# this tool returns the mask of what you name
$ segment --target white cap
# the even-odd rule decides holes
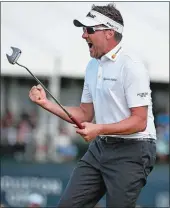
[[[96,11],[92,10],[91,10],[84,19],[80,20],[75,19],[73,22],[76,27],[90,27],[100,25],[102,24],[118,32],[118,33],[122,33],[123,31],[123,27],[122,25],[118,23],[106,16]]]
[[[35,193],[31,193],[33,194],[30,194],[28,199],[28,203],[31,204],[43,205],[44,203],[44,197],[42,195]]]

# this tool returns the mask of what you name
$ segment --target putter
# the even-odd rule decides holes
[[[32,76],[43,88],[53,99],[62,109],[73,122],[75,124],[81,129],[83,129],[83,127],[79,121],[64,108],[57,100],[48,90],[40,81],[28,68],[18,63],[17,61],[21,54],[21,50],[15,47],[11,47],[13,52],[11,56],[10,57],[7,53],[6,55],[8,60],[10,64],[16,64],[26,69]]]

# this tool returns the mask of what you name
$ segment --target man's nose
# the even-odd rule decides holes
[[[87,31],[84,31],[82,35],[83,40],[84,39],[88,38],[88,34]]]

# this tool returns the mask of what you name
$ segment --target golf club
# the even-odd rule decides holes
[[[43,88],[53,99],[62,109],[68,116],[73,122],[75,124],[81,129],[83,129],[83,127],[79,121],[64,108],[57,100],[48,90],[40,81],[28,68],[18,63],[17,61],[21,54],[21,50],[15,47],[11,47],[13,52],[11,56],[10,57],[7,53],[6,55],[8,60],[10,64],[16,64],[26,69],[32,76]]]

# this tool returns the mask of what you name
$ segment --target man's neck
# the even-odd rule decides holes
[[[116,42],[112,42],[112,44],[109,44],[109,46],[106,51],[105,54],[106,54],[115,48],[120,42],[119,40],[119,42],[115,41]]]
[[[120,42],[119,40],[119,42],[115,41],[113,42],[110,44],[109,43],[109,47],[106,47],[108,48],[104,51],[103,55],[99,58],[99,60],[105,55],[116,47]]]

